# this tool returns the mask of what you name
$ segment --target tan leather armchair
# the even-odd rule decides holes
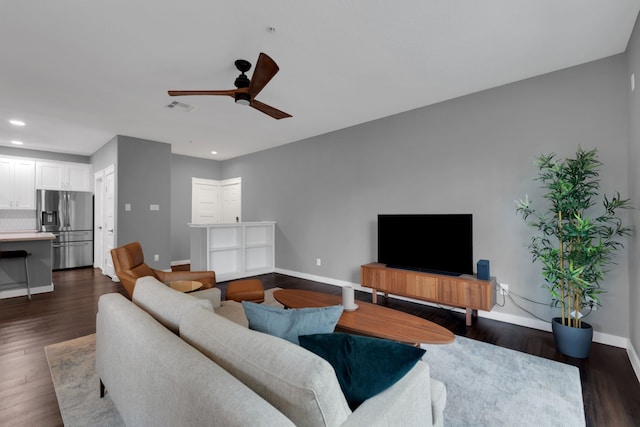
[[[165,283],[172,281],[189,280],[197,281],[203,284],[202,289],[214,288],[216,284],[215,272],[211,271],[175,271],[167,272],[150,268],[144,261],[144,255],[141,246],[139,242],[134,242],[112,249],[111,251],[115,272],[131,298],[133,294],[136,280],[141,277],[148,276],[152,276]]]

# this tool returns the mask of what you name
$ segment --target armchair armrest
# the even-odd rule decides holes
[[[126,270],[124,271],[119,271],[116,273],[118,278],[127,292],[130,300],[132,298],[135,284],[139,276],[135,274],[130,270]]]

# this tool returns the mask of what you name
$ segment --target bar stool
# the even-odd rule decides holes
[[[30,284],[29,279],[28,266],[27,257],[33,255],[25,250],[13,250],[11,251],[0,251],[0,259],[24,258],[24,265],[26,278],[27,292],[28,299],[31,300]]]

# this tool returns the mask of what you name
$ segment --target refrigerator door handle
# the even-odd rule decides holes
[[[65,192],[65,196],[66,204],[65,208],[66,218],[66,224],[64,224],[68,227],[70,227],[70,194],[67,192]]]
[[[75,246],[84,246],[88,245],[93,242],[85,241],[81,241],[83,242],[68,242],[57,244],[52,244],[52,248],[57,248]]]

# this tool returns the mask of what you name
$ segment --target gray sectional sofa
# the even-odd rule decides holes
[[[301,347],[279,338],[248,329],[239,303],[221,302],[212,288],[199,298],[172,290],[152,277],[143,277],[136,284],[132,302],[119,294],[108,294],[100,298],[97,320],[96,365],[102,383],[126,424],[133,426],[416,426],[442,426],[446,392],[443,384],[430,378],[429,365],[420,361],[396,384],[366,401],[355,410],[350,410],[331,365],[323,359]]]

